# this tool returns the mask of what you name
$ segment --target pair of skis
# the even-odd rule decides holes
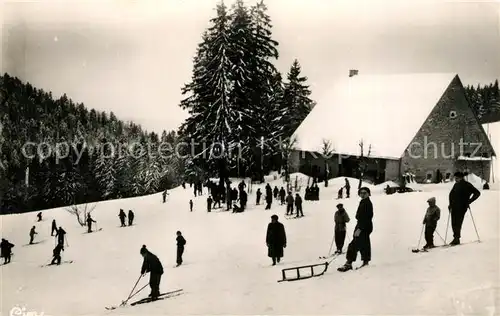
[[[455,245],[450,244],[446,244],[444,245],[436,246],[432,248],[412,249],[412,253],[415,253],[428,252],[433,249],[444,248],[448,248],[458,246],[461,244]]]
[[[53,263],[55,264],[52,264],[48,263],[50,264],[46,264],[39,266],[42,267],[55,266],[58,264]],[[73,263],[73,260],[68,260],[70,261],[61,261],[60,265],[61,264],[66,263],[70,264]]]
[[[300,216],[288,215],[283,216],[287,219],[299,219],[303,217],[304,217],[304,215]]]
[[[144,298],[134,302],[130,303],[130,306],[134,306],[136,305],[148,303],[160,300],[166,299],[177,296],[183,294],[183,289],[176,289],[178,290],[168,291],[170,292],[161,293],[156,300],[154,300],[150,297]],[[105,307],[106,310],[113,310],[118,308],[119,307],[123,307],[127,304],[123,301],[122,304],[118,306]]]

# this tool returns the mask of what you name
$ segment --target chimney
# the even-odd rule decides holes
[[[350,69],[352,70],[349,70],[349,77],[354,77],[352,76],[358,75],[358,73],[359,71],[354,69]]]

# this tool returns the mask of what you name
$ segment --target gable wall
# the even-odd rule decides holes
[[[411,172],[415,174],[417,182],[423,182],[428,172],[433,173],[433,181],[436,176],[436,171],[439,169],[443,175],[447,172],[454,173],[457,169],[464,168],[461,164],[456,162],[455,158],[467,152],[472,153],[476,147],[475,143],[481,143],[480,149],[475,155],[479,155],[484,152],[491,156],[493,151],[485,133],[469,106],[462,84],[457,75],[452,82],[409,145],[402,158],[401,172]],[[484,178],[488,180],[490,163],[486,161],[481,164],[468,164],[469,171],[479,175],[484,172]],[[456,111],[457,115],[454,119],[450,118],[450,111]],[[462,152],[459,148],[462,138],[464,143]]]

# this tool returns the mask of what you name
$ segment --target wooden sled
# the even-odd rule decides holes
[[[312,278],[313,277],[317,277],[323,275],[327,270],[329,265],[329,261],[324,263],[316,264],[282,269],[282,280],[278,280],[278,282],[289,281],[294,281]],[[293,270],[297,271],[293,277],[287,277],[286,272],[289,271],[293,271]],[[319,273],[316,273],[314,267],[323,267]]]

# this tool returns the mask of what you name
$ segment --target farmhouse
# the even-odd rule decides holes
[[[474,173],[489,181],[492,157],[495,153],[487,135],[472,110],[459,76],[455,74],[422,74],[366,75],[358,74],[334,83],[328,94],[318,100],[318,104],[306,118],[292,136],[295,140],[295,151],[291,154],[290,168],[321,179],[340,176],[359,177],[362,171],[364,178],[375,183],[381,183],[389,180],[402,182],[403,175],[411,174],[417,182],[436,182],[450,179],[455,171],[460,170]],[[322,156],[324,144],[329,144],[334,151],[334,155]],[[360,142],[364,147],[362,160]]]

